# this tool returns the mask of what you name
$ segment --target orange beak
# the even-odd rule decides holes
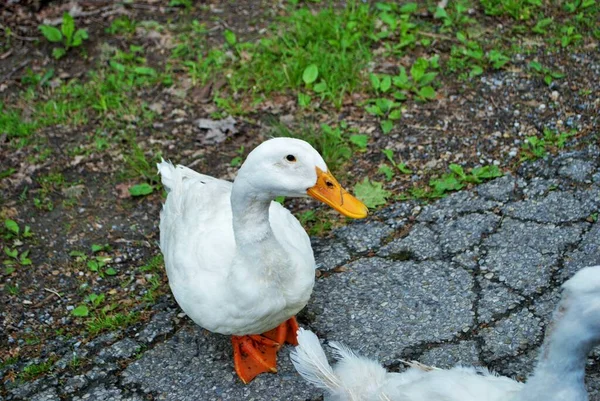
[[[308,195],[330,206],[345,216],[358,219],[366,217],[368,213],[368,209],[363,203],[347,192],[329,172],[325,172],[316,166],[317,178],[317,184],[307,190]]]

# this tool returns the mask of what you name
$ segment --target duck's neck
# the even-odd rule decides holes
[[[233,218],[233,229],[237,247],[244,249],[251,249],[259,244],[272,241],[274,237],[269,220],[269,208],[272,200],[265,194],[255,191],[243,177],[238,177],[235,181],[232,189],[231,198],[231,202]]]
[[[583,401],[588,399],[584,381],[587,356],[595,344],[596,340],[583,323],[577,319],[576,311],[560,310],[555,315],[555,319],[549,328],[535,370],[518,396],[514,401],[536,401],[540,400],[553,401],[564,400]]]

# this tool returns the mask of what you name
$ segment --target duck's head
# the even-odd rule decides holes
[[[236,181],[241,177],[249,185],[256,196],[261,196],[270,200],[278,196],[295,197],[302,197],[308,195],[327,204],[344,215],[353,218],[363,218],[367,216],[368,208],[343,188],[329,171],[326,164],[321,156],[311,145],[304,141],[291,138],[275,138],[262,143],[251,152],[240,169]]]

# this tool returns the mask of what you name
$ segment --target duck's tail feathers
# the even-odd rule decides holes
[[[163,186],[166,188],[167,192],[170,192],[177,186],[187,179],[198,179],[204,182],[215,180],[215,178],[199,173],[185,166],[180,165],[174,166],[172,163],[161,158],[161,162],[157,164],[158,172],[160,173]]]
[[[291,359],[293,364],[298,372],[305,380],[319,388],[325,389],[334,394],[339,393],[341,385],[340,381],[333,371],[322,348],[318,338],[313,332],[300,328],[297,333],[298,346],[291,352]]]
[[[172,163],[161,158],[161,162],[157,163],[158,173],[160,174],[162,183],[165,188],[170,193],[175,186],[177,181],[176,176],[176,168]]]

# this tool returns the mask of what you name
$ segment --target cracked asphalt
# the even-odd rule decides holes
[[[508,175],[469,190],[457,192],[435,203],[424,207],[412,202],[396,203],[366,219],[336,230],[331,238],[316,238],[313,242],[319,273],[311,301],[298,317],[301,325],[314,331],[325,341],[337,340],[371,358],[377,358],[392,370],[402,369],[398,360],[408,358],[444,368],[457,364],[484,365],[504,375],[525,379],[532,368],[552,311],[559,297],[559,286],[582,267],[600,264],[600,150],[596,144],[583,149],[523,165],[515,175]],[[229,337],[210,333],[194,325],[170,298],[155,307],[157,312],[149,323],[133,337],[120,338],[110,333],[99,337],[75,352],[93,361],[93,367],[82,375],[45,378],[10,389],[6,400],[52,401],[61,399],[110,401],[157,400],[321,400],[320,392],[304,382],[294,371],[289,359],[290,346],[280,352],[277,375],[261,375],[248,385],[243,385],[234,374]],[[600,400],[600,353],[596,351],[588,358],[587,383],[591,400]]]

